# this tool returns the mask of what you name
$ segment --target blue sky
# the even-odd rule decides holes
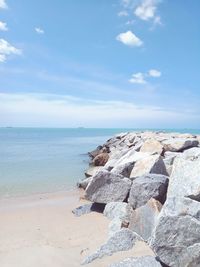
[[[18,0],[0,0],[0,126],[8,126],[78,127],[76,126],[95,127],[170,128],[199,128],[200,118],[200,50],[200,22],[199,18],[200,2],[196,0],[191,1],[173,0],[64,0],[55,1]]]

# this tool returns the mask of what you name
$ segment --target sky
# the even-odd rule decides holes
[[[42,0],[0,0],[0,126],[33,127],[69,127],[140,128],[200,128],[200,21],[199,17],[200,1],[164,0],[62,0],[55,1]]]

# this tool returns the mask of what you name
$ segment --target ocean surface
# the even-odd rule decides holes
[[[67,190],[74,188],[78,180],[84,178],[84,171],[88,166],[88,159],[87,152],[92,150],[98,145],[103,143],[113,135],[121,132],[136,131],[141,129],[89,129],[85,128],[67,129],[29,128],[0,128],[0,198],[26,195]],[[200,134],[200,130],[191,130],[187,129],[177,130],[169,129],[165,131],[174,131],[183,133],[188,132],[196,134]]]

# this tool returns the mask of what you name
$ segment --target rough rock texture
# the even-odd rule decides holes
[[[119,165],[124,164],[131,163],[131,164],[143,159],[148,158],[151,154],[152,153],[144,152],[139,152],[135,151],[135,149],[133,148],[129,151],[116,162],[116,165]]]
[[[95,166],[104,166],[107,162],[109,158],[109,154],[106,152],[102,153],[101,153],[96,156],[93,160],[94,167]]]
[[[102,203],[106,203],[114,201],[119,201],[123,202],[127,197],[131,187],[131,181],[127,178],[122,177],[124,176],[114,174],[108,171],[104,170],[103,170],[99,172],[92,178],[92,180],[89,184],[86,189],[85,194],[86,199],[87,199],[93,202]]]
[[[169,266],[178,267],[195,267],[200,266],[200,203],[196,201],[192,200],[188,198],[169,198],[163,208],[159,216],[159,218],[152,237],[150,243],[150,245],[161,261]]]
[[[77,183],[77,187],[81,188],[86,189],[86,188],[92,179],[90,176],[89,178],[88,178],[81,180]]]
[[[175,159],[172,173],[170,178],[167,196],[167,199],[160,214],[150,242],[151,246],[162,262],[170,266],[177,267],[191,267],[200,266],[200,191],[200,159],[192,160],[186,160],[181,157]]]
[[[198,158],[200,158],[200,147],[195,147],[188,149],[183,152],[183,156],[185,160],[186,159],[194,160]]]
[[[130,205],[124,202],[111,202],[105,205],[104,214],[108,219],[112,220],[111,221],[109,225],[109,236],[112,236],[115,232],[119,230],[123,227],[128,227],[129,223],[130,223],[130,219],[133,211]]]
[[[145,174],[151,173],[158,174],[168,175],[166,169],[165,165],[162,158],[161,159],[160,155],[152,155],[137,161],[134,166],[132,171],[130,177],[133,178],[144,175]]]
[[[144,257],[134,258],[128,258],[118,263],[111,264],[109,267],[161,267],[161,264],[154,258],[156,257],[150,256],[142,256]]]
[[[185,150],[185,149],[198,146],[199,143],[197,139],[193,138],[173,138],[166,140],[162,142],[162,143],[164,147],[165,151],[170,151],[177,152]]]
[[[130,177],[130,175],[134,165],[134,163],[124,163],[117,165],[110,171],[113,173],[119,174],[125,177]]]
[[[161,210],[162,206],[160,202],[154,199],[150,199],[145,205],[133,211],[130,220],[129,229],[130,229],[140,235],[143,239],[147,241],[151,236],[156,224],[158,216]]]
[[[88,177],[92,177],[92,176],[96,175],[96,173],[102,169],[102,166],[91,166],[85,171],[85,175],[88,179]]]
[[[106,205],[104,211],[104,213],[103,213],[108,219],[112,220],[116,218],[123,220],[129,220],[132,210],[129,204],[128,204],[124,202],[111,202],[107,204]]]
[[[200,158],[197,159],[193,161],[187,160],[180,158],[176,158],[174,162],[173,169],[170,180],[169,185],[167,196],[168,197],[188,197],[198,200],[196,201],[200,201]]]
[[[163,145],[158,141],[154,139],[148,139],[148,141],[147,139],[141,147],[140,150],[142,152],[146,152],[157,153],[161,155],[163,151]]]
[[[168,184],[168,177],[163,175],[157,174],[146,174],[146,175],[138,177],[133,181],[130,192],[128,201],[133,208],[134,209],[139,208],[139,207],[144,205],[152,198],[154,198],[162,203],[164,203],[166,196]]]
[[[98,258],[102,258],[104,256],[110,256],[114,253],[120,251],[124,251],[129,250],[134,246],[136,241],[141,240],[141,239],[137,234],[133,232],[128,229],[121,229],[120,231],[116,232],[113,236],[109,238],[107,242],[104,244],[94,253],[85,258],[82,264],[86,264],[90,263],[96,259]]]

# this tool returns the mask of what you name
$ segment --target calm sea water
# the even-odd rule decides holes
[[[122,132],[130,131],[130,129],[87,129],[83,128],[71,129],[53,129],[31,128],[0,128],[0,197],[18,196],[38,193],[59,191],[73,188],[78,180],[84,177],[84,171],[88,165],[88,159],[87,152],[93,149],[104,142],[114,134]],[[200,130],[177,130],[181,132],[200,133]],[[170,129],[169,131],[174,131]]]

